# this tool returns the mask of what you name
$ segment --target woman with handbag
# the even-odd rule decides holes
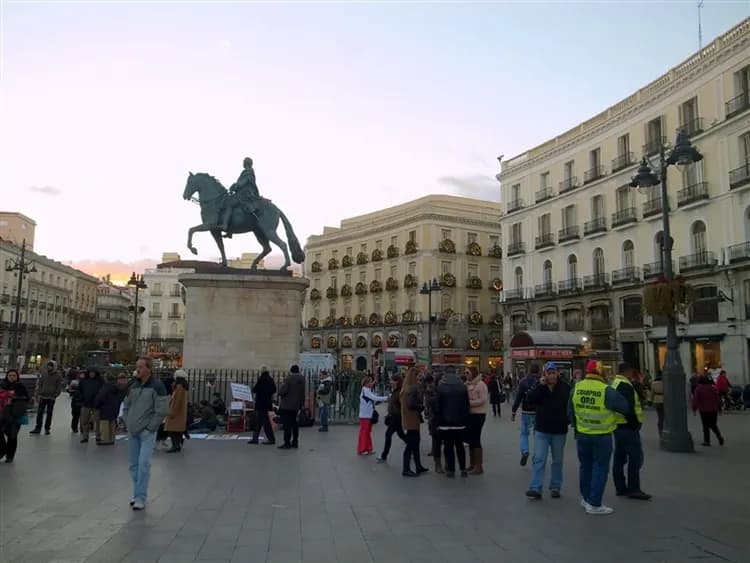
[[[357,451],[358,455],[369,455],[374,453],[374,447],[372,441],[372,426],[378,422],[379,415],[375,408],[375,404],[387,401],[388,397],[376,395],[372,390],[374,383],[374,379],[370,376],[366,376],[363,380],[360,396],[359,417],[359,423],[360,421]]]
[[[388,412],[385,418],[386,431],[385,436],[385,444],[382,454],[375,460],[379,463],[386,462],[391,447],[393,434],[396,433],[402,441],[406,442],[406,437],[402,428],[400,395],[403,379],[400,374],[395,374],[391,376],[390,382],[391,392],[388,401]]]
[[[400,394],[402,418],[402,427],[406,434],[406,444],[403,455],[402,477],[415,477],[429,470],[421,464],[420,453],[420,426],[422,422],[422,412],[424,408],[424,400],[418,380],[418,370],[414,368],[409,368]],[[411,458],[414,459],[416,471],[411,471]]]
[[[5,463],[12,463],[17,449],[20,426],[28,423],[27,414],[27,409],[29,398],[28,390],[20,380],[18,370],[12,369],[7,372],[6,377],[0,384],[0,459],[5,457]]]

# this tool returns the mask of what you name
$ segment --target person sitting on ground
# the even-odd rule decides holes
[[[216,392],[213,395],[213,399],[211,403],[211,407],[213,408],[214,412],[217,417],[227,417],[227,406],[220,393]]]
[[[200,400],[200,419],[192,424],[189,430],[192,431],[206,432],[208,431],[212,432],[216,430],[218,423],[216,415],[214,410],[207,400]]]

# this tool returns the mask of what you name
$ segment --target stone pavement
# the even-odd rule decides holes
[[[51,436],[30,437],[24,428],[15,464],[0,464],[0,562],[186,562],[190,561],[295,562],[520,562],[621,562],[748,561],[750,431],[750,412],[725,415],[719,420],[727,438],[727,447],[700,448],[696,455],[667,454],[657,449],[654,415],[648,412],[644,434],[646,460],[643,472],[644,488],[656,496],[648,503],[614,497],[611,480],[604,500],[617,510],[611,517],[587,516],[578,505],[576,453],[571,435],[567,444],[563,498],[531,502],[524,497],[531,469],[518,466],[517,421],[490,419],[484,430],[486,475],[451,481],[431,473],[414,480],[400,477],[401,443],[397,443],[388,464],[376,464],[373,457],[355,456],[356,427],[334,426],[327,435],[303,428],[299,451],[285,451],[233,441],[190,440],[182,454],[155,453],[148,510],[135,514],[128,506],[131,487],[127,469],[125,441],[108,448],[81,445],[67,428],[67,413],[61,404]],[[375,427],[376,446],[382,446],[383,424]],[[699,419],[690,417],[694,438],[699,438]]]

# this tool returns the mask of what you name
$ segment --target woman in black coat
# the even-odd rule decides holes
[[[113,445],[115,437],[117,419],[119,415],[120,406],[123,396],[121,389],[116,385],[114,376],[108,376],[107,381],[99,391],[93,403],[99,414],[99,434],[100,438],[97,442],[98,445]]]
[[[493,416],[497,417],[501,415],[501,405],[505,400],[505,394],[501,383],[499,379],[496,375],[492,375],[487,385],[489,394],[490,401],[493,411]]]
[[[28,390],[21,381],[17,370],[12,369],[7,372],[6,377],[0,384],[0,391],[13,393],[6,406],[0,410],[0,459],[5,458],[5,463],[12,463],[17,449],[21,419],[26,413],[29,400]]]
[[[276,385],[267,370],[263,370],[258,380],[253,387],[254,402],[256,418],[256,423],[253,438],[247,443],[252,444],[258,444],[261,427],[263,428],[266,438],[264,445],[275,444],[275,438],[271,422],[269,417],[269,413],[273,408],[273,397],[277,391]]]

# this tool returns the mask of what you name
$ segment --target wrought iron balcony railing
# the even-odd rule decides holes
[[[596,217],[591,220],[584,223],[584,234],[585,236],[594,234],[599,233],[606,232],[607,228],[607,224],[606,217]]]
[[[612,214],[612,226],[613,228],[627,224],[637,222],[637,217],[636,208],[634,207],[627,208],[621,209],[616,212]]]
[[[592,182],[601,178],[605,176],[606,172],[603,166],[595,166],[588,170],[584,174],[584,184]]]
[[[553,233],[544,233],[536,237],[535,242],[535,249],[540,249],[548,247],[551,247],[555,245],[555,237]]]
[[[686,187],[678,191],[677,195],[678,199],[678,207],[686,205],[700,201],[709,199],[708,186],[708,182],[700,182]]]
[[[726,118],[728,119],[745,111],[750,107],[750,91],[745,91],[726,102],[725,107]]]
[[[578,180],[576,176],[572,176],[559,182],[559,191],[561,194],[572,190],[578,187]]]
[[[552,187],[545,187],[538,190],[535,194],[535,202],[538,203],[542,202],[551,198],[555,195],[554,194]]]
[[[746,162],[741,166],[729,172],[729,177],[730,189],[734,189],[750,183],[750,162]]]
[[[581,238],[579,225],[571,225],[559,230],[558,235],[558,242],[560,243]]]
[[[626,267],[621,269],[613,271],[611,277],[612,285],[619,285],[640,283],[641,279],[641,269],[637,267]]]
[[[614,160],[613,158],[611,167],[613,173],[617,171],[621,170],[635,164],[634,152],[627,152],[617,156]]]
[[[703,251],[689,255],[679,257],[680,272],[685,272],[698,269],[711,268],[715,267],[718,263],[715,252],[711,251]]]

